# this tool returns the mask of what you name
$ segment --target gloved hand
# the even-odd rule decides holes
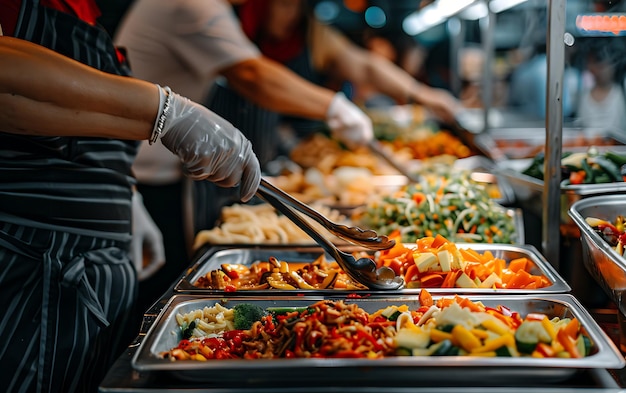
[[[334,137],[345,143],[349,147],[354,147],[367,144],[373,137],[373,129],[371,119],[354,104],[346,98],[342,92],[337,92],[332,100],[327,113],[326,121]]]
[[[195,180],[207,180],[223,187],[232,187],[240,185],[240,197],[243,202],[247,201],[253,197],[259,185],[261,174],[259,161],[253,151],[250,141],[236,128],[230,123],[205,107],[175,93],[172,93],[170,105],[161,139],[163,145],[181,158],[186,175]]]
[[[165,264],[165,255],[162,235],[159,229],[150,216],[143,203],[143,199],[140,193],[135,191],[132,196],[132,230],[131,253],[132,258],[137,274],[139,281],[143,281],[151,276]],[[144,253],[147,258],[147,264],[144,266]]]

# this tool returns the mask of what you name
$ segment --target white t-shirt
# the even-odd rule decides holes
[[[115,39],[116,45],[126,48],[128,60],[135,77],[165,86],[171,87],[173,91],[197,102],[202,102],[220,70],[248,59],[261,56],[258,48],[245,36],[230,4],[224,0],[135,0],[119,26]],[[144,140],[133,167],[136,177],[141,183],[158,184],[172,183],[181,177],[181,167],[179,159],[159,142],[151,146]]]
[[[626,101],[622,90],[619,85],[614,84],[605,98],[601,101],[596,101],[591,95],[589,90],[585,90],[581,98],[578,114],[580,125],[585,128],[590,128],[613,132],[619,135],[626,136]]]

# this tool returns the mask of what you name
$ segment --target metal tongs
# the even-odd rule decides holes
[[[375,262],[370,258],[361,258],[357,259],[352,255],[340,250],[320,233],[305,219],[295,211],[299,211],[319,223],[326,229],[337,236],[354,244],[377,250],[387,249],[395,245],[395,241],[389,239],[385,236],[379,235],[374,231],[337,224],[329,220],[309,206],[301,202],[262,178],[257,194],[293,222],[318,243],[328,254],[332,256],[349,277],[371,289],[382,290],[393,290],[398,289],[404,285],[403,277],[397,276],[391,268],[385,266],[377,268]]]
[[[385,161],[393,168],[401,174],[405,176],[410,182],[419,184],[420,180],[418,175],[412,173],[387,152],[378,140],[371,140],[367,145],[371,152],[372,152]]]

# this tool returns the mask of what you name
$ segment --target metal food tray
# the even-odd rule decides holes
[[[495,358],[463,356],[435,357],[406,356],[377,359],[307,358],[242,360],[238,359],[199,361],[173,361],[161,358],[159,354],[177,346],[180,338],[175,318],[176,313],[185,313],[218,303],[230,307],[243,302],[256,304],[262,307],[306,306],[322,299],[322,297],[262,297],[228,298],[221,296],[209,297],[189,295],[174,295],[149,330],[131,361],[132,367],[141,372],[153,372],[166,373],[177,379],[214,384],[255,385],[286,383],[344,383],[365,384],[386,380],[390,385],[419,386],[428,383],[448,383],[452,380],[456,384],[478,383],[482,385],[524,383],[530,378],[534,381],[562,381],[580,369],[619,369],[625,366],[624,358],[613,343],[582,306],[573,296],[565,294],[539,296],[468,296],[472,301],[480,301],[486,306],[503,305],[524,315],[532,312],[543,313],[551,317],[576,317],[593,342],[591,355],[577,359],[560,358],[500,357]],[[388,306],[405,304],[413,309],[419,307],[418,296],[406,297],[355,299],[345,298],[345,302],[356,303],[369,313]]]
[[[533,158],[537,153],[544,151],[546,137],[546,128],[495,128],[475,136],[476,147],[484,154],[495,161],[505,161],[511,159]],[[563,128],[562,133],[563,150],[587,149],[590,145],[607,147],[624,145],[625,141],[616,133],[608,130],[571,128]],[[585,144],[580,142],[581,140],[589,142]],[[600,142],[595,144],[591,142]]]
[[[174,291],[178,293],[202,293],[206,294],[225,293],[224,291],[201,288],[194,285],[197,280],[211,271],[220,268],[222,263],[241,264],[249,266],[258,261],[266,261],[272,256],[282,261],[296,263],[311,262],[325,252],[319,247],[284,248],[253,246],[247,247],[237,246],[227,247],[212,247],[198,257],[196,261],[174,286]],[[544,288],[530,289],[500,289],[478,288],[428,288],[428,292],[435,293],[497,294],[510,293],[538,294],[543,293],[562,293],[569,292],[571,288],[544,257],[531,245],[520,245],[473,243],[456,243],[458,248],[471,248],[481,253],[488,251],[492,252],[495,257],[502,258],[508,262],[514,258],[527,257],[533,266],[529,271],[533,274],[544,274],[552,284]],[[290,295],[297,291],[287,290],[269,289],[271,290],[244,290],[228,293],[230,295],[261,295],[269,293],[275,294]],[[329,294],[346,293],[350,291],[330,289],[310,290],[298,289],[298,293],[314,294]],[[420,289],[404,288],[395,293],[410,294],[418,294]],[[388,291],[375,291],[370,289],[357,292],[372,294],[388,294]],[[345,251],[350,252],[364,249],[355,247],[341,247]],[[415,244],[405,244],[406,247],[415,247]],[[327,253],[326,260],[334,260]]]
[[[514,191],[516,200],[527,209],[537,215],[542,216],[543,201],[544,181],[521,173],[531,165],[533,158],[525,159],[510,160],[498,162],[495,167],[496,172],[504,178]],[[567,212],[573,204],[579,200],[593,196],[623,193],[626,193],[626,182],[613,182],[613,183],[561,185],[561,223],[572,224]],[[609,150],[626,155],[626,147],[598,147],[599,152]],[[566,151],[573,151],[569,149]]]
[[[569,214],[580,230],[583,253],[582,259],[585,266],[592,276],[613,300],[621,311],[622,315],[626,315],[626,259],[616,251],[594,231],[590,225],[586,223],[585,218],[594,217],[614,222],[617,216],[626,214],[626,197],[622,195],[606,195],[591,197],[574,203],[570,209]]]

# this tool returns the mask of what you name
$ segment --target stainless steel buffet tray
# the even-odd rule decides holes
[[[246,247],[234,246],[226,246],[212,247],[198,257],[195,262],[174,286],[175,293],[202,293],[207,294],[226,293],[222,291],[201,288],[194,285],[198,279],[213,270],[218,269],[223,263],[250,265],[260,261],[267,261],[272,256],[282,261],[297,263],[312,262],[324,252],[320,247],[291,247],[253,246]],[[523,257],[528,258],[533,266],[530,270],[531,274],[543,274],[549,279],[551,285],[533,290],[525,289],[449,288],[428,288],[429,292],[438,293],[496,294],[511,293],[562,293],[570,291],[570,287],[545,258],[532,245],[518,245],[475,243],[455,243],[459,249],[470,248],[482,253],[489,251],[497,258],[501,258],[508,262],[513,259]],[[243,290],[234,293],[247,295],[272,293],[290,295],[295,291],[271,289],[259,291]],[[307,294],[331,294],[344,293],[348,291],[328,289],[329,290],[298,290]],[[421,289],[413,289],[405,288],[396,293],[409,294],[418,294]],[[364,249],[355,247],[341,247],[345,251],[351,252]],[[365,290],[361,292],[387,294],[390,292]],[[326,254],[327,260],[333,260],[330,256]],[[411,244],[404,244],[408,247],[416,247]]]
[[[487,156],[495,161],[502,161],[513,159],[531,158],[545,150],[546,132],[545,127],[506,128],[492,128],[476,136],[475,141],[477,148]],[[625,141],[615,132],[608,130],[572,128],[564,128],[562,134],[563,150],[585,149],[591,146],[623,146]]]
[[[569,214],[580,230],[583,250],[583,263],[592,276],[613,300],[619,308],[622,315],[626,315],[626,259],[622,256],[597,234],[584,219],[588,217],[594,217],[612,222],[620,215],[626,215],[626,195],[608,195],[591,197],[574,203],[570,209]]]
[[[480,301],[486,306],[503,305],[523,315],[530,313],[543,313],[551,317],[574,317],[578,319],[592,341],[592,351],[590,355],[580,359],[562,358],[498,357],[494,358],[462,356],[431,357],[409,356],[374,359],[306,358],[241,360],[237,359],[204,361],[173,361],[161,358],[160,353],[177,346],[180,338],[175,314],[188,312],[218,303],[228,307],[244,302],[257,304],[262,307],[306,306],[323,298],[319,296],[265,297],[238,297],[183,295],[174,295],[152,325],[132,359],[132,367],[140,372],[152,372],[165,373],[181,380],[202,382],[208,384],[252,384],[257,386],[269,383],[273,384],[323,380],[327,384],[342,382],[356,381],[360,384],[385,380],[392,386],[411,384],[415,386],[453,379],[458,383],[475,383],[488,386],[501,384],[526,383],[528,378],[537,381],[555,382],[566,379],[579,369],[597,369],[601,368],[618,369],[624,367],[625,361],[613,343],[588,313],[573,296],[565,294],[548,295],[486,296],[467,296],[473,301]],[[340,298],[347,302],[355,303],[369,313],[388,306],[405,304],[412,308],[419,307],[418,296],[395,296],[384,298],[362,298],[358,299]]]
[[[498,174],[504,178],[514,191],[516,200],[525,208],[534,213],[540,216],[542,215],[544,187],[544,181],[521,173],[530,166],[532,159],[518,159],[498,162],[495,169]],[[622,193],[626,193],[626,182],[615,182],[613,183],[591,184],[570,184],[561,186],[561,221],[564,223],[571,223],[568,213],[568,209],[576,202],[582,199],[593,196]],[[626,154],[625,148],[611,150]]]

